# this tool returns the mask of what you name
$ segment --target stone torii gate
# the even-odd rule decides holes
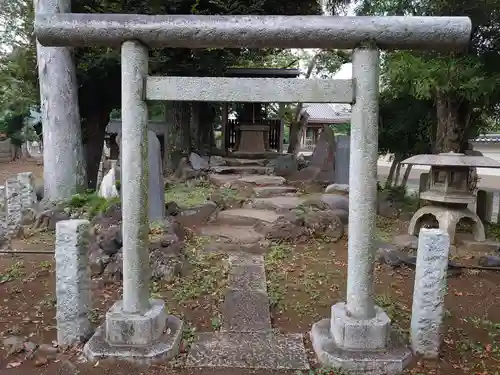
[[[373,303],[373,281],[376,186],[377,181],[379,76],[379,49],[462,50],[469,44],[472,22],[466,17],[343,17],[321,16],[194,16],[53,13],[35,15],[35,35],[43,46],[121,46],[122,72],[122,111],[123,157],[122,178],[123,200],[123,300],[116,303],[106,315],[106,322],[86,345],[85,352],[89,358],[118,357],[169,358],[176,352],[183,324],[174,317],[166,317],[163,301],[149,300],[147,245],[147,100],[225,101],[238,102],[335,102],[352,104],[350,175],[347,302],[333,305],[331,317],[314,324],[311,331],[312,344],[322,364],[373,374],[394,374],[402,371],[411,356],[408,350],[395,339],[390,327],[390,320],[384,311]],[[178,48],[340,48],[353,49],[353,80],[257,79],[209,77],[148,77],[148,48],[167,47]]]

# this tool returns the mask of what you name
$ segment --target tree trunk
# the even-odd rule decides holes
[[[200,119],[201,121],[200,114],[200,102],[191,102],[190,130],[191,150],[195,152],[200,152]]]
[[[406,188],[409,177],[410,176],[413,165],[407,165],[406,168],[401,184],[401,186]]]
[[[394,155],[392,162],[387,179],[386,178],[385,187],[387,188],[392,186],[393,184],[394,176],[396,169],[396,168],[399,163],[401,159],[402,158],[398,156],[400,155]]]
[[[395,187],[398,186],[399,180],[401,169],[401,164],[399,160],[396,167],[396,169],[394,178],[394,182],[393,186]]]
[[[88,189],[98,189],[97,182],[98,172],[103,150],[106,126],[109,122],[110,111],[105,111],[107,112],[90,114],[83,122],[83,140],[86,165],[86,170],[88,181]]]
[[[436,97],[437,120],[436,139],[434,153],[449,152],[460,152],[464,147],[467,142],[467,136],[471,122],[471,112],[468,103],[462,100],[437,90]]]
[[[85,188],[86,184],[85,163],[82,144],[76,73],[70,49],[63,47],[45,47],[37,42],[37,58],[43,131],[44,155],[44,198],[51,201],[57,201],[67,199]],[[36,0],[35,4],[36,12],[50,14],[61,12],[70,12],[71,0]]]
[[[179,164],[181,158],[186,155],[189,149],[190,135],[190,118],[191,116],[189,103],[183,102],[174,102],[173,101],[171,111],[166,112],[170,115],[170,119],[167,121],[168,127],[165,137],[164,174],[172,174],[176,169]]]
[[[301,114],[303,107],[303,103],[298,103],[296,109],[294,118],[290,124],[289,141],[288,153],[296,154],[299,149],[300,136],[302,133],[304,125],[300,120]],[[310,61],[307,68],[305,79],[309,79],[316,64],[319,54],[315,54]]]
[[[215,141],[214,136],[213,125],[215,118],[217,114],[214,107],[209,103],[200,103],[199,113],[200,117],[200,136],[199,146],[200,152],[204,155],[211,154],[212,148]]]

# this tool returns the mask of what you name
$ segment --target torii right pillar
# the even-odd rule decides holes
[[[376,46],[368,44],[355,49],[352,55],[354,92],[356,96],[352,111],[351,124],[351,140],[350,171],[348,263],[347,302],[337,303],[331,307],[331,319],[324,319],[314,324],[311,331],[311,341],[319,360],[323,365],[363,374],[378,375],[385,374],[389,375],[401,373],[411,360],[411,352],[391,328],[390,318],[382,309],[374,304],[373,291],[373,282],[375,239],[375,227],[377,188],[378,133],[379,93],[379,73],[380,53]]]

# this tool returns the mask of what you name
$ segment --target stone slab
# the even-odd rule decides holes
[[[244,205],[244,207],[257,209],[268,210],[283,211],[295,209],[301,205],[305,200],[303,197],[291,196],[277,196],[270,198],[255,198],[250,201]]]
[[[239,175],[223,175],[212,173],[213,174],[208,174],[208,178],[210,182],[217,186],[230,186],[236,181],[243,176]]]
[[[260,198],[264,198],[280,196],[287,194],[292,194],[297,192],[297,188],[290,186],[259,186],[253,188],[253,192],[256,197]]]
[[[186,367],[219,367],[285,370],[309,370],[309,365],[301,334],[250,333],[223,332],[215,333],[201,333],[191,347],[186,363]]]
[[[271,326],[269,306],[269,300],[267,294],[262,291],[254,291],[231,289],[227,289],[224,302],[222,308],[223,323],[222,324],[222,331],[245,332],[255,332],[271,330]]]
[[[275,186],[284,185],[286,181],[283,177],[278,176],[260,175],[247,175],[249,176],[244,176],[236,180],[237,183],[242,184],[261,186]]]
[[[254,225],[260,223],[273,223],[282,216],[271,210],[260,210],[248,208],[243,208],[239,209],[232,209],[219,212],[216,220],[220,223],[229,223],[235,225]]]
[[[112,346],[106,340],[105,326],[100,326],[92,337],[85,345],[83,351],[88,360],[92,361],[96,361],[104,359],[110,359],[127,360],[142,364],[149,364],[172,359],[178,354],[183,330],[183,322],[174,316],[167,316],[165,326],[166,328],[163,335],[152,345],[140,346]]]
[[[253,159],[239,158],[223,157],[222,160],[224,160],[227,166],[265,166],[267,163],[267,159]]]
[[[330,332],[330,319],[323,319],[313,325],[310,333],[311,343],[320,363],[326,367],[340,368],[350,374],[389,375],[394,375],[402,373],[405,368],[409,365],[412,357],[411,352],[402,342],[395,331],[392,332],[387,346],[385,350],[373,351],[349,351],[340,349],[336,344]]]
[[[494,240],[478,241],[471,238],[461,238],[457,235],[459,239],[458,244],[458,248],[459,254],[466,253],[488,253],[488,254],[500,251],[500,242]]]
[[[246,257],[241,255],[230,255],[229,259],[229,263],[231,266],[228,277],[228,288],[232,289],[254,291],[266,292],[266,277],[264,265],[264,260],[263,256],[252,255],[248,254]]]
[[[272,173],[273,169],[262,166],[256,165],[241,165],[239,166],[215,166],[211,167],[211,171],[218,174],[229,174],[250,175],[266,175]]]
[[[250,244],[257,243],[265,238],[264,236],[256,231],[250,226],[240,226],[218,225],[208,225],[201,228],[201,235],[213,238],[217,241],[234,243],[241,244]]]

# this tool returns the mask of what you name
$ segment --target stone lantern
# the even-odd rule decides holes
[[[420,199],[427,200],[429,204],[419,209],[413,216],[409,225],[408,231],[411,236],[418,235],[424,216],[431,215],[435,217],[439,224],[439,228],[448,232],[451,243],[455,243],[456,226],[461,219],[468,218],[474,223],[472,228],[475,241],[485,241],[485,232],[483,224],[475,212],[471,211],[468,206],[476,203],[476,197],[474,193],[469,191],[470,177],[470,171],[472,167],[489,168],[500,168],[500,164],[494,160],[483,156],[467,156],[463,154],[450,152],[450,153],[416,155],[405,160],[401,164],[416,165],[430,165],[428,188],[420,193]]]

